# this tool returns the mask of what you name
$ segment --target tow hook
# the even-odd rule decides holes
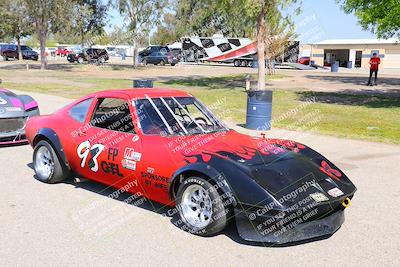
[[[341,204],[344,208],[346,208],[350,206],[351,205],[351,201],[350,198],[347,197],[347,198],[342,201]]]

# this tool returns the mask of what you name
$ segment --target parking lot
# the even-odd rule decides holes
[[[162,215],[164,209],[158,204],[147,202],[139,207],[126,204],[123,200],[126,196],[117,200],[106,197],[113,191],[104,186],[88,181],[77,183],[70,181],[66,183],[51,185],[38,182],[33,178],[32,161],[32,148],[28,146],[4,147],[0,149],[0,160],[2,164],[0,171],[0,262],[1,266],[40,265],[48,266],[93,265],[136,265],[146,266],[160,264],[171,266],[180,265],[202,266],[209,265],[239,266],[245,264],[259,266],[319,266],[323,265],[336,266],[397,266],[400,262],[400,235],[400,210],[400,184],[396,181],[400,152],[400,146],[332,137],[306,132],[297,132],[274,128],[267,136],[291,139],[304,143],[323,154],[344,171],[358,188],[351,205],[346,211],[346,221],[339,231],[328,239],[289,247],[266,247],[241,241],[233,225],[224,233],[214,237],[206,238],[191,235],[176,228],[171,222],[171,217]],[[27,92],[38,101],[43,114],[47,114],[72,101],[66,98],[40,93]],[[101,203],[101,208],[90,209],[92,203]],[[232,125],[236,129],[252,134],[257,134]],[[138,76],[148,77],[152,76],[145,71]],[[362,89],[361,85],[350,84],[349,86]],[[236,68],[224,67],[226,72]],[[199,67],[196,72],[202,75]]]

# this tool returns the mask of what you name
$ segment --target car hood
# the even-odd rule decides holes
[[[297,191],[296,197],[301,196],[305,198],[314,193],[323,193],[329,200],[336,201],[338,198],[329,194],[333,188],[337,192],[342,192],[341,197],[352,196],[356,189],[355,187],[343,172],[327,159],[307,146],[293,141],[277,139],[257,138],[241,134],[233,131],[218,133],[201,138],[201,142],[193,142],[194,146],[188,146],[182,151],[185,161],[190,164],[199,163],[206,163],[224,174],[240,199],[244,199],[248,203],[259,203],[265,201],[278,200]],[[293,200],[287,198],[282,202],[285,206],[290,206]],[[255,183],[264,190],[263,194],[258,188],[249,185]],[[189,143],[183,140],[182,144]]]
[[[18,97],[18,96],[11,92],[5,89],[0,89],[0,118],[17,117],[23,116],[25,113],[25,108],[23,103]]]

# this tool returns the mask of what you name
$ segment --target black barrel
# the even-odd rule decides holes
[[[246,128],[256,130],[270,130],[271,126],[272,104],[272,91],[262,90],[257,91],[248,91],[247,106],[246,124]]]
[[[133,80],[133,88],[153,88],[153,82],[152,80],[138,79],[137,80]]]

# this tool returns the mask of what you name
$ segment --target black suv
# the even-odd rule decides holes
[[[170,52],[170,49],[166,46],[156,45],[152,45],[154,46],[149,46],[145,49],[139,52],[139,56],[143,59],[145,57],[151,55],[149,54],[160,52],[164,54]]]
[[[1,54],[4,60],[6,61],[10,59],[19,59],[18,50],[18,49],[17,45],[3,45],[1,49]],[[37,52],[33,51],[32,48],[29,47],[25,45],[21,45],[21,48],[22,58],[28,60],[33,60],[37,61],[39,56]]]
[[[89,48],[88,48],[79,53],[72,53],[68,54],[67,59],[69,62],[73,63],[75,62],[82,63],[85,61],[89,62],[89,63],[93,62],[100,63],[104,63],[109,60],[109,56],[106,50],[105,49]]]

